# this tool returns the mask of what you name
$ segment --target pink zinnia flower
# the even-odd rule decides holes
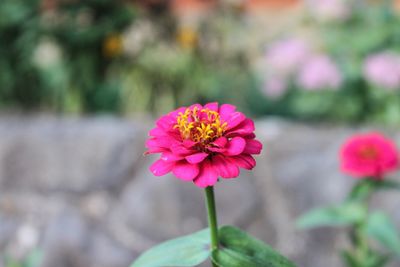
[[[305,63],[299,73],[297,82],[303,89],[307,90],[314,91],[322,89],[338,89],[341,85],[343,79],[341,73],[336,65],[331,58],[326,55],[318,55],[310,58]]]
[[[397,54],[389,52],[382,52],[380,53],[374,54],[367,57],[364,64],[364,75],[368,81],[376,85],[384,88],[389,90],[400,89],[400,56]]]
[[[345,142],[340,151],[341,163],[341,167],[342,171],[355,177],[360,178],[365,178],[369,177],[373,179],[383,179],[385,174],[398,168],[398,155],[395,143],[378,133],[370,133],[366,134],[354,135]]]
[[[149,153],[161,153],[161,158],[150,167],[151,172],[158,177],[171,172],[178,178],[185,181],[193,181],[199,187],[213,186],[217,182],[218,177],[227,178],[236,178],[239,174],[239,168],[252,169],[256,164],[252,154],[260,154],[263,145],[255,139],[254,128],[254,122],[242,113],[236,111],[235,106],[224,104],[220,106],[216,103],[209,103],[204,106],[195,104],[187,108],[183,107],[161,117],[156,123],[156,127],[149,132],[150,138],[146,144]]]
[[[263,89],[263,93],[269,98],[275,100],[281,98],[286,92],[288,88],[288,85],[285,79],[278,76],[270,76],[272,77],[268,77],[264,84]]]
[[[310,49],[308,44],[304,40],[295,38],[288,39],[280,40],[271,45],[267,50],[265,60],[267,65],[274,73],[278,73],[280,75],[290,75],[298,69],[300,64],[307,58],[310,53]]]

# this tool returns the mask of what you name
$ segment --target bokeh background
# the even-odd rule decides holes
[[[161,241],[204,228],[206,224],[202,192],[190,183],[182,183],[170,176],[158,178],[150,176],[148,166],[154,158],[143,156],[146,135],[156,117],[179,106],[214,101],[233,104],[256,120],[257,133],[265,148],[254,172],[243,172],[241,178],[217,184],[216,192],[221,224],[235,224],[272,245],[303,267],[341,267],[336,251],[348,245],[344,232],[325,228],[306,232],[295,229],[294,220],[312,207],[335,203],[343,199],[355,181],[339,173],[337,152],[344,139],[357,131],[380,130],[399,141],[400,104],[400,1],[392,0],[119,0],[0,0],[0,267],[126,267],[143,251]],[[399,196],[393,193],[376,196],[372,205],[385,208],[400,225]]]

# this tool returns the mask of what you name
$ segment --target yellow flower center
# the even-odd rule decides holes
[[[186,49],[190,49],[195,47],[198,41],[198,37],[197,33],[193,29],[187,28],[183,28],[179,30],[176,37],[177,41],[181,46],[182,48]]]
[[[117,34],[112,34],[108,36],[107,36],[103,44],[103,53],[107,58],[111,58],[115,57],[119,55],[123,52],[123,41],[121,36]]]
[[[196,107],[192,109],[186,109],[184,113],[180,112],[177,118],[177,124],[173,127],[179,129],[182,138],[191,140],[195,142],[199,142],[203,145],[206,145],[212,142],[218,138],[222,136],[227,127],[227,123],[221,123],[220,116],[218,112],[207,109],[200,109]]]

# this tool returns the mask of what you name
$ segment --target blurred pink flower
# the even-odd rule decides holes
[[[263,89],[263,93],[269,98],[274,100],[280,98],[284,95],[288,88],[286,79],[278,76],[270,76],[272,77],[267,77],[264,83]]]
[[[400,55],[389,52],[382,52],[368,56],[364,63],[364,75],[367,80],[375,85],[380,86],[387,89],[392,90],[400,88]]]
[[[310,12],[319,20],[324,21],[342,21],[348,19],[351,15],[351,8],[349,5],[348,1],[344,0],[308,0],[308,4]]]
[[[199,187],[213,186],[218,181],[218,177],[227,178],[236,178],[239,174],[239,168],[251,169],[257,164],[252,155],[261,153],[262,144],[256,140],[254,122],[242,113],[237,111],[235,106],[226,104],[220,106],[216,103],[209,103],[205,105],[195,104],[189,107],[182,107],[163,116],[157,120],[156,125],[149,133],[150,139],[146,141],[147,153],[160,153],[161,157],[150,167],[150,171],[156,176],[161,176],[171,172],[178,178],[184,181],[192,181]]]
[[[297,81],[299,86],[307,90],[333,89],[338,89],[341,85],[343,77],[340,71],[331,58],[326,55],[318,55],[310,58],[305,63],[299,73]]]
[[[306,59],[310,52],[310,48],[306,42],[300,39],[292,38],[278,41],[272,44],[268,49],[266,53],[266,61],[267,67],[271,69],[272,71],[281,75],[289,75],[296,71],[301,63]]]
[[[350,137],[343,145],[340,151],[341,167],[342,171],[357,178],[362,178],[383,179],[386,173],[396,170],[399,165],[398,152],[395,143],[391,140],[379,133],[369,133],[367,134],[360,134]]]

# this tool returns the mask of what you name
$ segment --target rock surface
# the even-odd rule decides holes
[[[183,183],[169,175],[164,177],[152,177],[147,168],[155,158],[142,156],[146,134],[148,128],[138,121],[125,120],[113,118],[86,118],[82,119],[43,117],[24,119],[13,117],[0,117],[0,249],[2,256],[22,257],[36,245],[43,251],[43,267],[126,267],[143,251],[161,241],[198,230],[206,227],[206,217],[202,192],[191,183]],[[242,172],[240,179],[220,182],[216,188],[219,223],[236,225],[267,242],[295,261],[299,267],[335,267],[342,266],[335,251],[347,245],[344,230],[320,229],[306,232],[296,230],[294,222],[297,217],[311,208],[342,201],[354,181],[338,172],[337,151],[345,138],[359,129],[325,126],[314,126],[284,122],[270,119],[257,122],[258,137],[264,142],[264,151],[258,158],[258,164],[253,172]],[[382,206],[400,223],[400,212],[396,206],[399,200],[399,194],[391,193],[377,196],[373,205]]]

